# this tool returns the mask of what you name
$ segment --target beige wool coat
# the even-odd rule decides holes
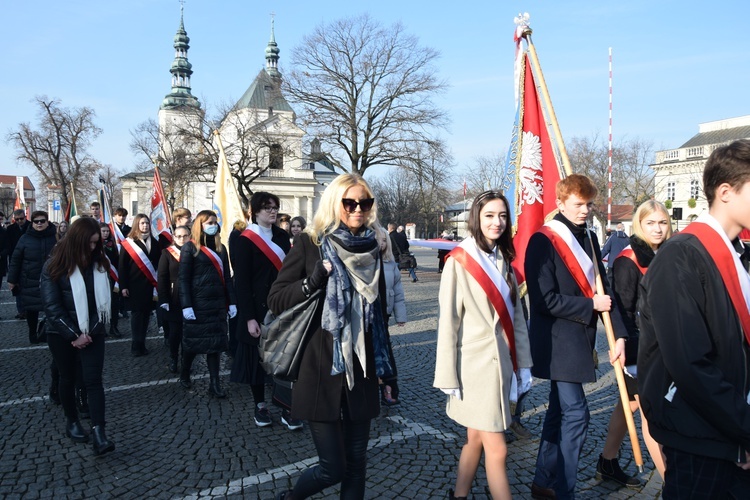
[[[448,395],[447,415],[462,426],[483,431],[504,432],[512,423],[509,398],[513,369],[507,337],[501,325],[499,316],[478,282],[453,258],[448,258],[443,271],[439,294],[439,314],[435,376],[433,386],[442,389],[461,388],[461,399]],[[514,333],[517,364],[518,368],[530,368],[532,364],[527,329],[519,299],[514,311]],[[499,253],[496,265],[504,277],[507,268],[504,260]],[[519,290],[513,276],[513,286]]]

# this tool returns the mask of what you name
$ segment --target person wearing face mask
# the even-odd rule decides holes
[[[39,280],[43,266],[56,243],[56,228],[49,223],[47,212],[41,211],[34,211],[31,218],[31,229],[27,230],[20,238],[11,256],[8,275],[8,283],[11,290],[20,289],[20,296],[26,315],[29,341],[33,344],[37,343],[37,329],[39,314],[43,307],[39,286]]]
[[[161,252],[157,240],[151,236],[150,219],[144,214],[139,214],[134,217],[133,226],[126,239],[122,240],[122,245],[118,269],[119,273],[121,294],[126,300],[127,307],[131,312],[130,316],[132,337],[131,354],[135,357],[143,356],[148,354],[145,341],[151,314],[154,307],[156,297],[157,277],[156,269]]]
[[[158,292],[159,306],[163,310],[164,318],[169,324],[169,343],[170,359],[166,368],[172,373],[178,373],[179,348],[182,341],[183,327],[182,307],[179,296],[179,287],[178,280],[179,272],[180,254],[182,246],[190,240],[191,232],[189,227],[182,225],[176,227],[173,231],[173,244],[162,251],[157,271],[158,280]]]
[[[210,379],[208,392],[210,396],[223,399],[227,395],[222,389],[219,376],[220,354],[227,350],[227,319],[235,317],[237,313],[237,302],[233,283],[231,279],[227,249],[221,244],[220,229],[215,211],[203,210],[196,215],[192,230],[193,240],[184,243],[180,251],[179,266],[179,299],[183,320],[183,337],[182,342],[183,352],[180,384],[185,388],[191,388],[190,372],[193,360],[197,354],[205,353]]]
[[[255,405],[254,420],[257,427],[264,427],[272,424],[270,413],[266,405],[264,386],[266,375],[261,365],[258,347],[261,325],[268,310],[267,299],[269,291],[279,272],[283,260],[290,249],[289,235],[276,225],[280,202],[278,197],[270,193],[260,191],[253,194],[250,201],[251,223],[234,241],[231,256],[238,299],[239,313],[237,336],[237,346],[230,376],[230,381],[250,385]],[[282,422],[291,430],[301,429],[302,423],[298,421],[293,421],[288,411],[284,410],[282,414]]]

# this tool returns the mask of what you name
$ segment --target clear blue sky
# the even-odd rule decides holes
[[[657,150],[677,147],[697,133],[698,123],[750,113],[747,94],[750,81],[750,37],[747,30],[750,2],[722,0],[711,2],[690,0],[558,1],[553,0],[448,2],[432,0],[362,2],[334,1],[315,2],[294,0],[261,3],[236,0],[186,0],[185,26],[192,43],[188,57],[193,66],[192,90],[202,103],[217,104],[238,99],[264,64],[264,52],[270,33],[270,12],[275,12],[276,39],[281,50],[280,69],[284,73],[292,48],[319,23],[365,12],[385,23],[400,21],[425,44],[440,51],[439,71],[452,87],[439,101],[453,119],[446,137],[461,169],[471,165],[475,155],[488,155],[506,150],[514,112],[512,77],[514,16],[521,11],[530,12],[534,40],[564,138],[600,133],[606,139],[608,120],[608,47],[614,47],[614,140],[637,136],[654,141]],[[169,92],[173,37],[180,21],[178,0],[129,0],[125,1],[73,0],[62,2],[43,1],[3,2],[0,24],[0,174],[29,175],[35,171],[16,162],[13,149],[3,139],[20,121],[35,121],[35,109],[29,101],[37,94],[58,98],[67,107],[91,106],[97,112],[96,122],[104,131],[90,150],[97,159],[127,173],[135,163],[129,148],[131,130],[142,121],[156,117],[161,100]]]

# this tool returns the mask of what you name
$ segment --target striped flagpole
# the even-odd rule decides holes
[[[608,157],[608,203],[607,226],[610,231],[612,228],[611,214],[612,210],[612,135],[612,59],[612,49],[610,46],[609,51],[609,134]]]

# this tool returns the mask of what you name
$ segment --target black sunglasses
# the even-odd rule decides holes
[[[40,225],[45,223],[48,221],[45,219],[36,219],[38,220],[33,220],[34,225],[35,224],[39,224]]]
[[[25,220],[25,217],[15,217],[14,220],[16,221],[20,221]]]
[[[344,208],[348,213],[354,213],[358,205],[361,208],[362,212],[367,212],[371,210],[373,206],[375,199],[373,198],[368,198],[362,199],[358,201],[353,199],[343,198],[342,201]]]

